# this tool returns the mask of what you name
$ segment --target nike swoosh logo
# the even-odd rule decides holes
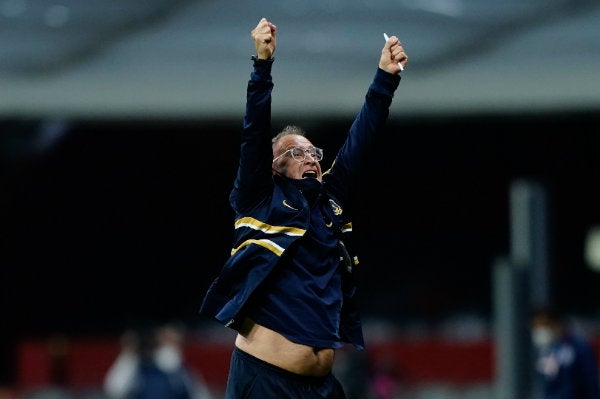
[[[297,211],[300,210],[296,208],[287,203],[287,200],[283,200],[283,205],[293,210]]]

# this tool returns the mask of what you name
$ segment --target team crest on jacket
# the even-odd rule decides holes
[[[332,208],[333,212],[336,216],[338,216],[342,214],[342,208],[336,202],[331,199],[329,199],[329,202]]]

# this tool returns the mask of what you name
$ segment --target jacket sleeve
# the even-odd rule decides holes
[[[255,60],[252,73],[247,87],[246,110],[242,132],[239,163],[236,177],[230,197],[230,205],[238,212],[251,207],[264,197],[265,193],[271,191],[273,183],[272,178],[271,114],[271,95],[274,84],[270,73],[274,59],[269,60]]]
[[[373,80],[366,93],[365,100],[348,133],[347,138],[338,152],[332,166],[323,176],[332,191],[347,204],[351,203],[351,195],[355,190],[355,181],[358,174],[372,154],[376,140],[385,133],[385,124],[388,118],[390,106],[395,92],[400,82],[400,75],[392,74],[378,68]]]

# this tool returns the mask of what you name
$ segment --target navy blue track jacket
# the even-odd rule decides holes
[[[243,318],[243,309],[256,289],[265,289],[261,285],[270,273],[281,264],[282,256],[294,242],[305,235],[310,223],[310,205],[297,186],[286,177],[272,174],[271,94],[273,87],[271,69],[272,60],[255,60],[247,90],[246,112],[242,135],[239,168],[230,197],[230,203],[236,214],[234,224],[235,232],[234,245],[229,258],[207,291],[199,312],[227,326],[237,330]],[[341,266],[343,299],[339,327],[341,339],[360,349],[364,348],[361,321],[354,300],[356,287],[351,273],[358,260],[352,251],[350,236],[352,231],[351,214],[356,178],[372,150],[374,139],[383,133],[393,96],[401,77],[378,68],[365,97],[364,103],[330,169],[324,172],[320,200],[329,205],[321,207],[327,219],[333,223],[332,227],[349,252],[352,265]]]

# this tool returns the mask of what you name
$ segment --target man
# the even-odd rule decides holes
[[[563,316],[554,308],[547,307],[534,310],[531,320],[531,329],[532,340],[537,350],[536,370],[542,379],[543,399],[600,399],[600,390],[596,355],[587,338],[570,328]]]
[[[132,330],[126,331],[121,338],[122,350],[105,375],[104,390],[108,397],[112,399],[193,399],[202,392],[206,399],[210,398],[208,391],[184,362],[183,353],[185,336],[183,330],[179,325],[169,323],[158,327],[143,334],[139,334]]]
[[[263,17],[251,32],[257,52],[248,86],[239,168],[230,197],[230,203],[235,212],[235,243],[230,257],[206,294],[200,312],[237,331],[225,395],[226,399],[345,398],[342,386],[331,373],[335,349],[349,343],[360,349],[364,348],[361,323],[353,302],[354,292],[352,269],[358,262],[350,253],[351,215],[355,180],[373,146],[374,139],[383,133],[393,95],[400,81],[401,62],[404,67],[408,59],[397,36],[389,38],[382,49],[377,70],[364,103],[330,169],[323,173],[320,163],[324,152],[312,144],[300,127],[288,126],[272,138],[271,129],[271,94],[273,86],[271,72],[277,41],[277,27]]]

